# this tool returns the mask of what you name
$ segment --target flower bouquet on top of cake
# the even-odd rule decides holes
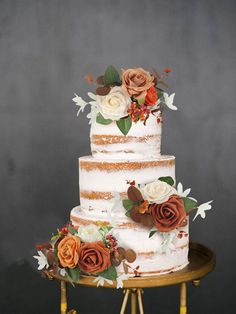
[[[171,70],[167,68],[160,74],[155,70],[151,73],[141,68],[123,70],[119,73],[113,66],[108,66],[104,74],[94,80],[91,73],[84,78],[91,84],[96,82],[96,94],[89,92],[88,96],[93,100],[87,102],[77,95],[72,99],[80,107],[78,113],[82,112],[88,103],[91,107],[91,111],[88,116],[91,124],[90,140],[92,156],[79,157],[79,164],[80,205],[72,209],[70,216],[70,223],[57,230],[50,241],[36,246],[38,254],[34,256],[38,261],[38,268],[44,276],[54,276],[59,274],[74,283],[79,281],[81,275],[94,276],[94,282],[101,286],[106,281],[109,285],[116,281],[117,288],[123,287],[123,280],[137,276],[151,276],[169,273],[184,268],[188,263],[189,233],[189,214],[195,212],[194,221],[198,215],[204,219],[207,211],[211,209],[211,201],[199,205],[196,199],[190,196],[191,188],[184,190],[181,183],[176,184],[175,173],[175,156],[160,155],[162,112],[165,105],[174,111],[178,108],[173,105],[174,94],[169,95],[163,90],[167,87],[165,80]]]

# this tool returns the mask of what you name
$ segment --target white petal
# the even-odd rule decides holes
[[[183,192],[183,186],[181,182],[179,182],[177,186],[177,190],[179,194],[182,194]]]
[[[209,205],[213,202],[211,201],[213,200],[209,201],[200,205],[199,207],[198,205],[198,209],[196,214],[193,219],[193,221],[200,215],[202,219],[203,217],[203,220],[206,216],[206,215],[205,211],[210,210],[212,207],[212,205]]]
[[[90,92],[88,92],[88,95],[91,99],[96,100],[97,98],[98,97],[94,94]]]
[[[172,110],[176,110],[179,109],[175,106],[173,104],[175,93],[172,93],[169,97],[167,93],[163,93],[165,103],[168,108]]]
[[[186,197],[188,196],[191,191],[191,188],[186,189],[183,193],[183,196]]]

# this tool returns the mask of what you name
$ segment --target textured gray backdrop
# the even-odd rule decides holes
[[[43,280],[36,271],[36,261],[32,260],[34,242],[46,241],[54,229],[68,221],[70,209],[78,203],[78,189],[77,156],[89,154],[89,127],[85,116],[76,117],[76,109],[71,100],[74,92],[80,92],[84,97],[89,87],[82,78],[89,72],[99,75],[109,63],[119,67],[143,66],[150,69],[154,66],[160,69],[167,66],[173,69],[170,80],[171,89],[176,92],[176,103],[180,109],[175,113],[166,111],[164,121],[163,152],[175,154],[177,158],[177,178],[187,187],[191,186],[195,196],[203,202],[214,198],[214,208],[205,221],[198,219],[191,227],[191,239],[204,243],[217,252],[217,269],[204,280],[199,288],[189,287],[190,314],[233,314],[236,306],[236,301],[233,291],[235,283],[235,238],[236,234],[235,185],[235,72],[235,25],[236,1],[184,1],[180,0],[110,1],[72,1],[0,0],[0,143],[1,147],[0,178],[1,207],[0,212],[0,265],[0,290],[1,314],[59,313],[59,287],[57,283]],[[72,306],[79,307],[81,313],[118,313],[123,292],[84,288],[70,289]],[[148,313],[168,314],[177,312],[178,302],[178,287],[146,290],[144,302]]]

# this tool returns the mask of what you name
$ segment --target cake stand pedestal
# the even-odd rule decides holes
[[[124,286],[124,297],[120,312],[120,314],[124,314],[130,296],[131,300],[131,314],[136,314],[138,306],[140,314],[144,314],[142,299],[143,289],[146,288],[150,288],[174,285],[180,284],[180,307],[179,314],[187,314],[187,283],[192,282],[194,286],[198,286],[201,279],[214,269],[215,265],[215,255],[209,248],[197,243],[190,243],[189,256],[189,263],[187,267],[179,271],[164,275],[149,277],[135,277],[123,282]],[[74,310],[68,311],[67,300],[67,295],[66,288],[68,280],[61,276],[48,273],[49,279],[56,279],[61,281],[61,314],[75,314],[78,313]],[[96,277],[88,276],[81,276],[79,282],[74,282],[74,284],[96,287],[96,283],[93,282]],[[103,288],[111,288],[116,289],[116,282],[111,285],[105,282]]]

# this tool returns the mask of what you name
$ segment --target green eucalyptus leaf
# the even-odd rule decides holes
[[[124,199],[122,202],[124,208],[128,211],[130,211],[134,205],[134,202],[128,199]]]
[[[174,181],[172,177],[170,176],[166,176],[164,177],[160,177],[158,180],[165,182],[170,185],[173,186],[174,185]]]
[[[127,135],[132,125],[132,122],[130,116],[129,116],[125,118],[121,118],[120,120],[116,121],[116,123],[121,132],[125,135]]]
[[[104,76],[104,81],[105,85],[112,86],[118,84],[120,84],[120,77],[118,72],[115,68],[114,66],[110,65],[109,65],[106,70]]]
[[[107,279],[114,280],[118,279],[117,278],[117,272],[115,267],[114,266],[110,266],[109,268],[104,271],[97,274],[97,275]]]
[[[149,239],[150,238],[158,231],[154,230],[152,231],[150,231],[149,235]]]
[[[76,232],[76,231],[73,226],[70,226],[69,225],[68,230],[73,236]]]
[[[69,278],[72,282],[78,282],[80,278],[80,269],[78,268],[72,268],[74,269],[69,268],[65,268],[65,270]]]
[[[193,200],[190,198],[186,197],[182,197],[182,201],[183,200],[186,213],[189,213],[191,210],[196,208],[197,206],[197,202]]]
[[[112,120],[110,119],[105,119],[100,112],[99,112],[96,117],[96,122],[103,125],[108,125],[112,123]]]

